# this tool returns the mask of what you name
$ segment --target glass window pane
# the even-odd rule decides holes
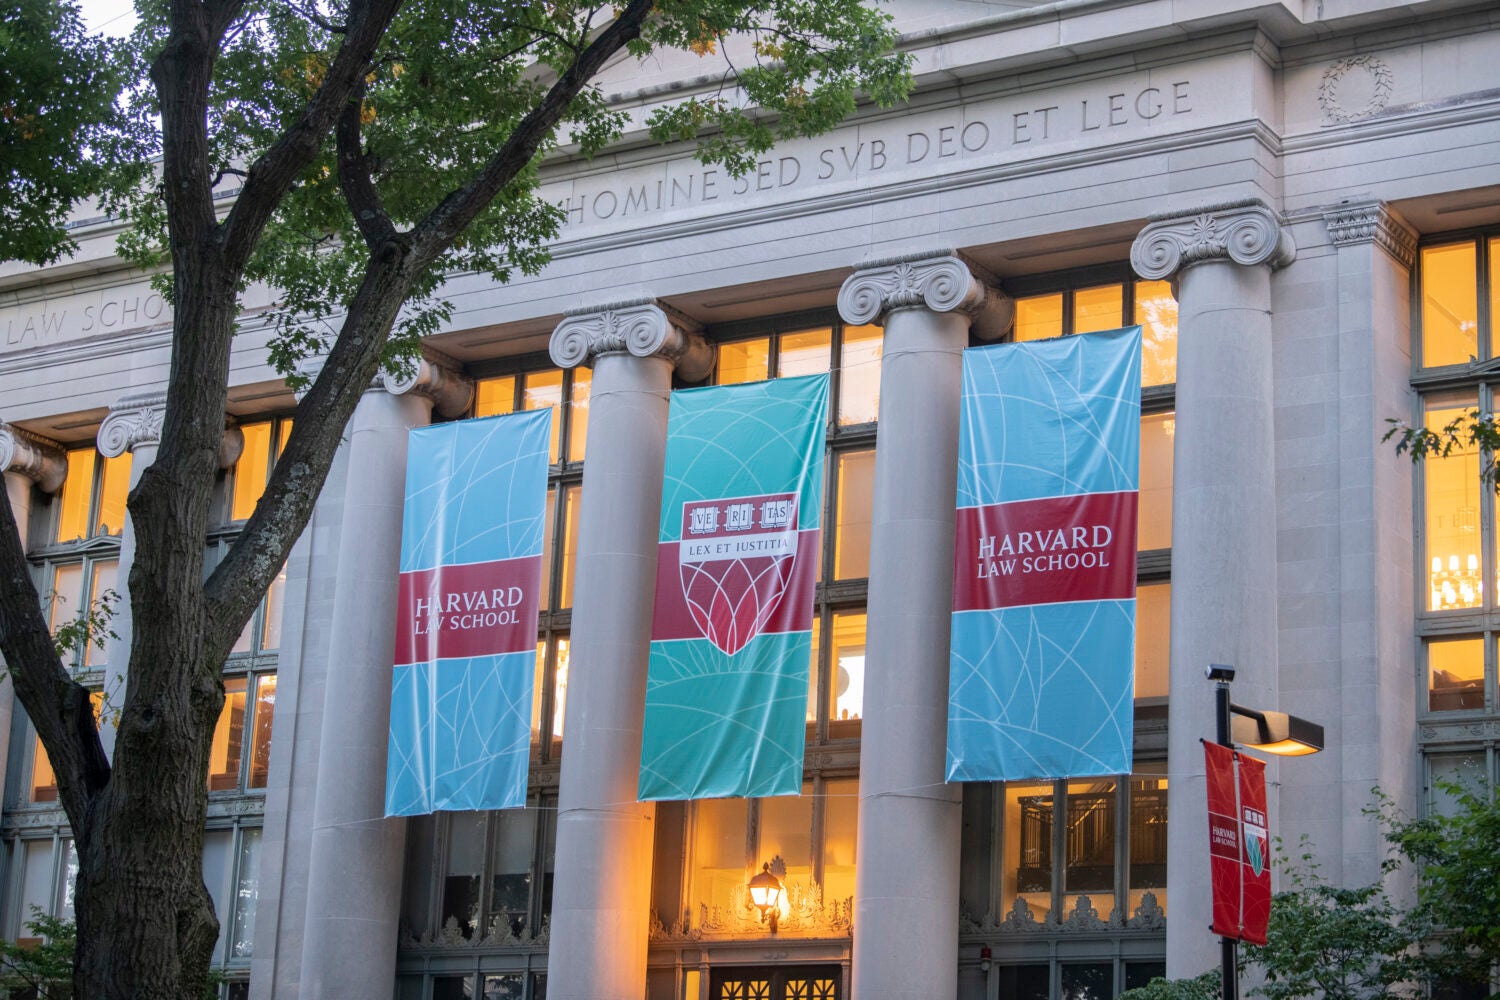
[[[1064,914],[1071,913],[1078,904],[1080,896],[1087,896],[1101,919],[1108,919],[1114,906],[1117,782],[1111,778],[1069,782],[1066,806],[1064,890]]]
[[[726,385],[765,380],[768,376],[770,343],[768,337],[720,344],[718,350],[717,384]]]
[[[531,739],[534,744],[540,740],[542,694],[545,675],[545,662],[547,646],[545,640],[538,640],[536,647],[536,660],[534,674],[533,693],[531,719]]]
[[[876,421],[878,417],[881,360],[883,344],[883,328],[868,326],[845,327],[842,333],[840,383],[839,424],[845,426]]]
[[[50,593],[46,596],[50,602],[48,617],[50,628],[55,635],[59,628],[68,624],[76,619],[81,609],[83,566],[77,563],[56,566],[53,571]]]
[[[255,678],[255,699],[253,711],[253,728],[250,767],[247,788],[258,789],[267,787],[277,685],[277,675],[265,674]]]
[[[515,408],[515,376],[506,376],[498,378],[479,380],[476,385],[476,394],[474,416],[480,417],[512,413]]]
[[[1148,985],[1153,978],[1165,978],[1166,965],[1164,961],[1135,961],[1125,963],[1125,989],[1130,990],[1142,988]]]
[[[562,422],[561,408],[562,404],[563,373],[561,369],[529,373],[525,376],[522,403],[523,410],[550,409],[552,413],[549,460],[553,464],[558,463],[560,453],[559,446]]]
[[[778,377],[790,377],[828,372],[831,366],[832,328],[825,328],[785,334],[780,338],[778,350]]]
[[[821,624],[815,614],[811,632],[811,655],[809,669],[809,686],[806,713],[806,721],[809,726],[815,724],[819,702],[818,693],[820,689],[820,665],[819,661]],[[809,731],[809,738],[813,734]]]
[[[1053,787],[1051,783],[1025,784],[1010,783],[1005,786],[1001,913],[1010,914],[1019,905],[1029,910],[1035,920],[1041,923],[1051,908],[1053,802]]]
[[[118,559],[96,561],[91,568],[92,579],[89,592],[90,610],[97,613],[101,610],[100,597],[115,590],[117,582]],[[85,665],[89,667],[103,665],[105,646],[111,629],[107,627],[93,632],[85,652]]]
[[[519,937],[527,929],[536,816],[535,810],[508,809],[495,812],[496,833],[490,867],[491,889],[490,915],[492,932],[500,928],[500,922],[509,927],[510,933]]]
[[[244,448],[234,468],[231,510],[231,520],[244,520],[250,517],[265,487],[270,464],[271,435],[272,427],[270,422],[242,425],[241,430],[244,436]]]
[[[1135,284],[1133,322],[1142,327],[1143,349],[1142,386],[1174,384],[1177,351],[1178,305],[1171,292],[1170,281],[1140,281]]]
[[[1113,964],[1109,962],[1095,963],[1066,963],[1061,966],[1061,1000],[1111,1000],[1114,996]]]
[[[1430,807],[1433,813],[1446,816],[1455,815],[1459,808],[1457,802],[1445,791],[1438,787],[1438,782],[1454,783],[1477,791],[1487,782],[1484,751],[1474,751],[1466,753],[1436,755],[1428,758],[1431,782],[1430,795]]]
[[[100,487],[100,499],[93,534],[118,534],[122,531],[126,514],[126,502],[130,485],[132,454],[128,451],[117,457],[104,459]]]
[[[748,802],[743,799],[698,800],[695,804],[693,869],[691,914],[697,915],[702,907],[729,909],[737,891],[745,885],[750,873],[747,863],[747,848]]]
[[[52,913],[62,920],[73,920],[75,913],[75,903],[76,881],[79,870],[79,861],[74,840],[66,837],[62,842],[63,864],[57,887],[55,905]]]
[[[438,976],[433,979],[432,1000],[474,1000],[473,993],[473,979],[469,976]]]
[[[1421,362],[1423,366],[1445,365],[1463,363],[1478,355],[1478,332],[1475,243],[1469,242],[1422,248],[1419,267],[1421,274]]]
[[[1135,698],[1137,702],[1164,703],[1169,695],[1170,601],[1170,583],[1140,584],[1136,594],[1137,638],[1135,656]]]
[[[1145,894],[1149,892],[1154,896],[1158,907],[1164,912],[1166,908],[1168,792],[1165,762],[1141,762],[1130,780],[1129,863],[1127,917],[1133,916],[1143,903]]]
[[[44,914],[49,914],[52,900],[53,868],[53,845],[51,839],[24,841],[20,909],[20,922],[22,929],[17,942],[24,945],[34,945],[42,943],[42,939],[26,924],[35,918],[34,908]]]
[[[98,457],[96,450],[92,447],[67,451],[68,468],[67,475],[58,501],[59,511],[56,541],[64,542],[84,537],[88,532],[95,463]]]
[[[1138,516],[1138,550],[1169,548],[1171,543],[1173,453],[1175,429],[1175,412],[1142,415],[1141,428],[1140,467],[1140,490]]]
[[[810,786],[804,784],[801,796],[782,796],[760,799],[759,834],[758,848],[754,858],[754,868],[758,871],[761,865],[779,856],[783,859],[787,867],[787,885],[796,882],[806,888],[810,887],[812,870],[812,837],[813,799]]]
[[[226,936],[221,930],[228,925],[232,888],[229,883],[233,830],[209,830],[204,835],[203,856],[203,875],[205,884],[213,900],[221,931],[213,952],[213,961],[217,964],[223,961]]]
[[[241,832],[235,900],[235,909],[232,926],[232,937],[229,950],[231,958],[248,958],[252,956],[254,923],[258,893],[261,830],[257,828],[245,828]]]
[[[1116,284],[1075,290],[1073,298],[1073,333],[1084,333],[1119,329],[1123,320],[1123,285]]]
[[[1063,293],[1016,299],[1015,335],[1014,339],[1018,342],[1038,340],[1061,336],[1063,331]]]
[[[584,461],[586,448],[590,391],[591,385],[591,370],[579,366],[573,370],[569,401],[569,460],[575,462]]]
[[[210,752],[208,791],[234,790],[238,787],[245,726],[246,698],[248,683],[245,677],[224,679],[225,698],[213,735]]]
[[[521,1000],[524,992],[524,976],[520,974],[510,974],[498,975],[490,974],[483,977],[483,1000]]]
[[[560,606],[566,608],[571,607],[573,601],[578,535],[578,523],[581,494],[581,486],[567,488],[564,499],[564,509],[565,529],[560,602]]]
[[[853,898],[855,885],[858,805],[858,779],[826,781],[824,801],[823,884],[825,902],[838,902]]]
[[[833,616],[830,673],[831,689],[828,693],[827,703],[830,711],[830,735],[834,737],[854,736],[859,733],[858,722],[861,718],[865,665],[866,614],[861,612],[839,612]]]
[[[286,568],[284,564],[269,587],[265,601],[261,645],[262,651],[279,649],[281,636],[282,617],[286,579]]]
[[[1484,708],[1484,644],[1482,638],[1431,641],[1426,644],[1428,667],[1428,707],[1432,712]]]
[[[1050,966],[1046,964],[1032,964],[1030,965],[998,966],[995,971],[1000,985],[999,995],[1010,1000],[1050,1000]]]
[[[278,423],[276,454],[275,458],[279,459],[280,455],[284,452],[288,441],[293,429],[294,421],[290,418],[283,418]]]
[[[556,509],[556,489],[548,489],[546,497],[546,503],[544,515],[544,528],[540,600],[539,605],[543,610],[552,608],[551,589],[555,535]]]
[[[557,649],[554,680],[554,695],[552,731],[554,739],[560,740],[563,736],[569,667],[569,639],[565,637],[556,638]]]
[[[869,575],[869,553],[872,513],[873,480],[875,468],[875,451],[840,452],[837,459],[838,481],[838,508],[835,529],[835,579],[863,579]]]
[[[1461,445],[1446,457],[1430,457],[1422,464],[1425,498],[1425,564],[1429,569],[1428,606],[1430,610],[1476,607],[1483,601],[1481,569],[1479,519],[1479,452],[1471,446]],[[1427,399],[1427,428],[1437,431],[1475,406],[1472,400],[1445,396]]]
[[[29,800],[33,802],[56,802],[58,794],[55,774],[45,749],[38,736],[34,736],[32,776]]]
[[[471,937],[479,917],[481,882],[484,864],[486,825],[486,813],[470,811],[450,813],[449,849],[443,892],[441,922],[444,927],[452,920],[465,937]]]

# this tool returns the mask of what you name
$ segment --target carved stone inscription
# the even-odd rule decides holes
[[[22,351],[69,340],[163,324],[171,320],[171,309],[159,293],[142,284],[0,309],[0,352]]]
[[[1208,116],[1199,108],[1200,90],[1219,74],[1205,70],[1205,85],[1186,68],[1169,75],[1140,74],[1124,79],[972,102],[956,108],[927,111],[840,129],[821,138],[784,143],[759,160],[752,171],[736,179],[720,167],[704,166],[687,156],[661,163],[543,184],[543,195],[561,207],[567,217],[564,238],[660,223],[677,216],[699,215],[762,204],[978,168],[990,163],[1017,163],[1028,159],[1134,140],[1156,133],[1200,127]],[[1222,111],[1223,100],[1215,100],[1213,112]]]

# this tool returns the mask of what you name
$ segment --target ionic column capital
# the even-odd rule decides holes
[[[386,391],[393,395],[410,394],[431,400],[437,412],[446,417],[459,416],[467,411],[473,399],[474,382],[463,373],[459,363],[433,349],[424,347],[419,357],[402,372],[383,371],[380,376],[381,383]]]
[[[684,380],[694,382],[706,377],[712,369],[713,353],[694,321],[655,301],[647,299],[567,312],[551,336],[549,350],[553,362],[566,369],[589,363],[602,355],[627,353],[639,358],[661,357],[670,361]]]
[[[1382,201],[1372,200],[1341,204],[1324,212],[1323,216],[1331,242],[1337,247],[1351,246],[1363,243],[1374,243],[1409,270],[1414,265],[1416,257],[1417,234],[1406,222]]]
[[[1208,261],[1227,260],[1246,266],[1266,264],[1275,269],[1289,265],[1295,258],[1295,245],[1281,217],[1257,198],[1209,207],[1190,212],[1153,217],[1133,242],[1130,257],[1135,272],[1143,279],[1158,280],[1169,278],[1185,267]]]
[[[97,436],[98,449],[106,458],[114,458],[143,446],[156,446],[160,441],[165,409],[166,395],[158,392],[127,395],[111,405],[109,414],[101,424]]]
[[[17,473],[30,479],[48,493],[55,493],[63,485],[67,471],[66,452],[54,442],[13,425],[0,421],[0,472]]]
[[[975,333],[986,339],[996,339],[1010,330],[1015,312],[1011,300],[994,289],[992,277],[950,248],[864,261],[842,285],[837,299],[839,314],[847,324],[883,324],[884,315],[896,309],[922,307],[934,312],[956,312],[969,316]]]

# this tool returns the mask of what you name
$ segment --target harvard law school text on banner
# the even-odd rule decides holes
[[[1135,595],[1140,416],[1140,327],[967,350],[963,363],[947,755],[947,780],[1047,779],[1128,773],[1131,769],[1134,675]]]
[[[1212,896],[1212,930],[1220,936],[1266,945],[1271,897],[1265,766],[1261,760],[1205,740]]]
[[[481,810],[524,806],[526,793],[548,467],[550,411],[538,411],[417,428],[410,432],[403,522],[386,789],[386,815],[417,815],[439,810]]]
[[[822,507],[823,458],[828,406],[827,375],[674,392],[670,403],[652,639],[648,671],[639,794],[642,800],[797,794],[801,789],[814,599]]]

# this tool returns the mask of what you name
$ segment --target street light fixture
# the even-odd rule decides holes
[[[783,892],[783,885],[779,878],[770,872],[770,863],[764,863],[761,872],[750,879],[748,886],[753,904],[760,910],[762,923],[769,922],[769,931],[773,936],[777,931],[781,896]]]
[[[1230,699],[1230,685],[1236,674],[1235,667],[1221,664],[1209,664],[1206,675],[1216,686],[1216,741],[1220,746],[1231,747],[1238,743],[1250,749],[1281,756],[1303,756],[1319,752],[1325,745],[1324,729],[1321,725],[1284,713],[1235,705]],[[1222,1000],[1238,1000],[1237,938],[1221,937]]]

